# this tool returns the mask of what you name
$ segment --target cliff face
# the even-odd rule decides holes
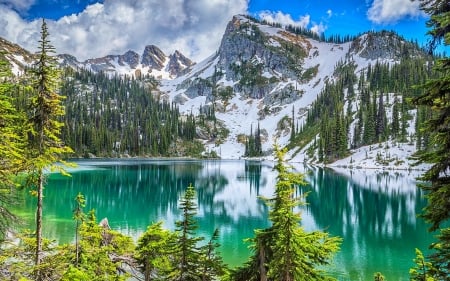
[[[121,55],[109,55],[104,57],[89,59],[83,62],[79,62],[76,57],[66,54],[58,55],[59,61],[61,66],[67,66],[75,68],[82,68],[89,69],[94,72],[103,72],[112,74],[136,76],[145,75],[150,75],[160,79],[172,79],[182,74],[187,68],[191,67],[194,63],[178,51],[173,54],[166,56],[163,51],[154,45],[147,45],[141,55],[134,51],[130,50]]]
[[[416,45],[405,40],[393,32],[384,31],[380,32],[369,32],[357,38],[353,41],[349,53],[356,54],[363,58],[371,60],[378,60],[382,59],[397,60],[403,57],[423,57],[424,55],[423,51]]]

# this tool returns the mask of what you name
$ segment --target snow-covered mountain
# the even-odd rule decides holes
[[[14,75],[21,75],[25,67],[30,64],[34,61],[33,55],[29,52],[18,45],[10,42],[0,37],[0,55],[3,55],[10,64],[11,66],[11,70]]]
[[[198,115],[206,109],[214,109],[218,124],[227,132],[221,139],[199,127],[197,131],[198,138],[202,139],[208,152],[213,151],[223,158],[239,158],[244,156],[246,136],[260,127],[263,152],[266,158],[271,158],[270,153],[275,142],[284,147],[290,142],[292,125],[303,126],[311,106],[327,86],[339,80],[338,67],[351,66],[357,76],[367,71],[369,67],[379,63],[393,65],[399,63],[402,58],[426,57],[425,53],[413,43],[406,41],[392,32],[369,32],[357,37],[332,43],[313,38],[293,29],[262,23],[247,16],[237,15],[232,18],[225,30],[220,47],[215,54],[200,62],[194,63],[179,52],[167,56],[157,47],[153,45],[147,46],[141,55],[131,50],[121,55],[112,55],[80,62],[73,56],[66,54],[58,56],[61,65],[89,69],[95,72],[102,72],[140,77],[147,74],[160,80],[158,96],[177,105],[182,113]],[[390,140],[377,146],[363,147],[353,150],[348,158],[335,162],[339,166],[384,167],[375,159],[381,152],[402,164],[396,168],[406,168],[410,165],[408,159],[416,150],[410,141],[408,145]],[[17,73],[28,63],[32,62],[32,56],[17,46],[1,39],[0,48],[8,53],[7,58]],[[292,147],[288,155],[295,162],[317,162],[317,158],[308,156],[307,150],[312,147],[312,142],[302,147]],[[408,124],[409,135],[414,135],[415,130],[413,121],[416,113],[411,111],[412,119]],[[358,100],[347,98],[346,107],[359,108]],[[392,107],[387,109],[388,118],[392,118]],[[397,97],[399,93],[388,93],[388,96]],[[355,84],[356,96],[360,92]]]
[[[190,68],[187,73],[173,80],[163,80],[161,88],[167,98],[179,104],[183,112],[199,112],[200,108],[214,104],[217,118],[221,120],[229,130],[229,134],[225,142],[218,144],[214,142],[207,142],[208,150],[215,151],[223,158],[238,158],[243,156],[245,147],[241,136],[247,135],[259,125],[261,129],[263,141],[262,145],[263,151],[269,152],[275,142],[283,146],[288,144],[290,137],[292,112],[295,108],[295,123],[304,124],[309,108],[327,84],[337,80],[336,65],[355,65],[357,75],[376,63],[397,64],[403,56],[420,57],[425,55],[420,49],[391,32],[367,33],[345,43],[328,43],[290,32],[285,29],[261,23],[244,16],[235,16],[228,25],[218,51],[214,55]],[[291,152],[292,161],[302,162],[306,160],[306,148],[298,153],[294,148]],[[408,148],[406,153],[401,153],[400,157],[404,159],[414,153],[415,149]],[[375,162],[366,159],[364,166],[377,166]],[[352,158],[353,166],[364,163],[355,163]]]
[[[60,64],[63,66],[68,66],[76,68],[82,68],[89,69],[95,72],[102,72],[114,74],[134,76],[149,75],[153,76],[158,79],[171,79],[183,73],[186,68],[191,67],[194,63],[178,51],[168,56],[155,45],[147,45],[141,55],[135,52],[130,50],[122,55],[109,55],[101,58],[89,59],[83,62],[79,62],[76,57],[66,54],[58,55]]]

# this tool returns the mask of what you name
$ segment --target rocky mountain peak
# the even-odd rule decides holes
[[[120,56],[118,56],[118,63],[123,66],[124,65],[128,65],[132,68],[134,69],[135,68],[138,66],[140,57],[139,54],[133,51],[130,50]]]
[[[169,56],[169,61],[167,66],[167,70],[170,74],[172,76],[179,76],[186,69],[190,67],[195,64],[192,61],[177,50],[174,53]]]
[[[142,56],[141,63],[144,66],[148,66],[152,68],[153,69],[162,70],[164,66],[164,63],[166,59],[166,56],[157,46],[153,45],[148,45],[147,47],[146,45],[144,52]]]
[[[374,60],[381,59],[398,60],[403,57],[421,57],[426,54],[415,44],[407,41],[394,32],[386,31],[381,31],[379,32],[369,32],[355,39],[352,43],[350,49],[349,53],[357,54],[363,58]]]

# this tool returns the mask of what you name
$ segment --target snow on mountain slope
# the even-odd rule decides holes
[[[80,63],[75,57],[65,54],[59,55],[59,61],[61,65],[66,66],[89,69],[95,72],[105,72],[114,75],[142,76],[149,75],[154,77],[157,79],[172,79],[183,73],[183,71],[194,64],[193,62],[178,51],[168,56],[163,53],[159,48],[153,45],[147,45],[141,56],[132,50],[128,51],[122,55],[110,55],[100,58],[90,59]]]
[[[420,51],[413,48],[407,48],[409,43],[392,33],[386,32],[378,34],[369,32],[346,43],[328,43],[290,32],[286,29],[257,22],[247,16],[237,15],[227,25],[220,47],[215,54],[196,64],[178,52],[167,56],[155,45],[148,45],[141,55],[131,50],[121,55],[113,55],[81,62],[71,55],[59,55],[59,63],[64,66],[87,68],[95,72],[101,71],[115,75],[141,76],[150,75],[160,80],[160,97],[176,103],[182,113],[199,115],[201,108],[214,107],[216,117],[229,132],[225,139],[218,140],[211,134],[203,138],[207,151],[213,151],[223,159],[234,159],[244,157],[246,136],[260,127],[264,158],[271,159],[271,151],[275,141],[283,147],[289,143],[292,123],[301,126],[305,122],[308,110],[327,84],[337,81],[336,70],[338,65],[354,65],[357,76],[376,63],[397,64],[406,51],[410,57],[420,56]],[[415,151],[415,145],[387,142],[381,144],[364,147],[351,151],[352,155],[333,164],[337,167],[408,168],[410,163],[408,159]],[[16,45],[0,39],[0,48],[6,51],[14,73],[20,73],[24,66],[32,62],[32,56]],[[300,151],[294,149],[288,153],[291,162],[307,162],[306,147]],[[409,127],[409,134],[415,133],[412,121]],[[353,109],[358,107],[358,98],[352,102]],[[387,119],[390,114],[391,109],[387,109]],[[295,120],[291,119],[294,111]]]
[[[283,146],[288,143],[290,135],[290,123],[293,107],[295,111],[296,121],[301,125],[305,120],[308,108],[314,102],[326,83],[334,81],[335,66],[340,62],[355,63],[358,71],[365,69],[368,65],[377,61],[368,56],[363,44],[358,46],[358,54],[350,51],[356,47],[353,42],[338,44],[322,42],[288,32],[284,29],[254,22],[243,16],[235,16],[227,27],[221,47],[216,54],[192,67],[186,74],[173,80],[162,80],[161,91],[166,93],[168,99],[177,103],[183,113],[198,113],[201,106],[215,103],[216,108],[222,109],[216,112],[216,117],[224,122],[230,132],[225,142],[218,144],[207,142],[207,150],[214,151],[223,158],[241,158],[244,154],[245,146],[238,138],[243,135],[247,135],[259,125],[264,134],[262,149],[267,152],[265,158],[271,159],[270,152],[275,142]],[[242,83],[242,75],[232,70],[239,66],[247,65],[250,61],[250,71],[255,65],[260,68],[257,74],[266,79],[264,85],[258,85],[265,91],[259,96],[254,94],[253,90]],[[214,89],[209,89],[206,82],[202,84],[205,79],[218,88],[233,87],[234,95],[225,103],[212,93]],[[279,56],[284,55],[289,57],[291,53],[283,52],[283,48],[297,48],[298,56],[294,58],[296,65],[286,66],[292,61],[279,61],[285,65],[278,65],[274,60],[281,60]],[[388,56],[378,61],[394,63],[393,57]],[[288,102],[282,102],[285,92]],[[230,48],[238,49],[234,54]],[[292,161],[300,161],[298,157]],[[270,79],[275,81],[272,86]],[[361,42],[368,41],[361,38]],[[305,77],[308,72],[310,76]]]
[[[21,74],[26,66],[29,66],[33,61],[33,55],[29,52],[22,48],[18,45],[10,42],[0,37],[0,55],[3,55],[10,64],[12,73],[17,76]]]

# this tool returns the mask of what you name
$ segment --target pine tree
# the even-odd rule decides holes
[[[141,236],[138,240],[138,243],[136,249],[136,259],[141,268],[142,272],[143,272],[145,281],[151,281],[153,276],[155,280],[162,280],[166,279],[171,270],[171,256],[170,245],[173,244],[176,238],[173,232],[171,232],[162,228],[162,222],[158,222],[149,226],[146,231]]]
[[[265,280],[269,281],[322,280],[333,280],[317,267],[328,264],[331,257],[338,249],[341,239],[330,237],[327,233],[319,231],[307,232],[299,225],[301,218],[300,214],[295,212],[296,207],[303,204],[304,198],[295,198],[295,187],[299,184],[304,184],[303,175],[291,172],[284,162],[285,150],[281,150],[275,145],[276,161],[275,169],[278,173],[275,191],[275,197],[266,200],[271,208],[269,215],[272,224],[270,228],[256,231],[256,236],[251,240],[254,254],[246,264],[232,272],[232,280]]]
[[[400,128],[399,109],[398,99],[399,98],[395,97],[393,108],[392,117],[392,121],[391,130],[392,136],[395,140],[397,138],[400,132]]]
[[[426,261],[426,260],[422,252],[418,249],[415,250],[416,254],[416,258],[413,260],[415,264],[415,267],[410,268],[409,272],[410,278],[411,281],[432,281],[436,280],[432,277],[434,269],[431,263],[432,262]]]
[[[20,130],[18,125],[19,121],[23,118],[23,114],[14,109],[12,96],[14,88],[13,84],[8,81],[12,74],[7,63],[0,53],[0,137],[0,189],[0,242],[4,239],[5,234],[11,224],[15,220],[14,216],[10,211],[12,187],[13,185],[12,176],[23,168],[23,139],[19,133]]]
[[[209,242],[206,245],[202,247],[202,257],[201,264],[202,262],[201,275],[201,281],[210,281],[217,280],[217,277],[224,275],[226,267],[223,262],[222,258],[218,252],[220,245],[217,241],[219,238],[219,230],[216,228]]]
[[[79,230],[80,226],[83,222],[85,219],[85,212],[84,214],[83,209],[85,206],[85,202],[86,202],[84,197],[85,196],[80,193],[76,196],[75,200],[76,204],[74,209],[73,212],[73,218],[76,222],[75,237],[75,245],[76,253],[75,262],[75,266],[78,267],[79,259]]]
[[[431,183],[428,185],[422,185],[422,187],[427,193],[428,204],[424,209],[422,216],[431,224],[431,230],[441,229],[441,234],[438,238],[439,242],[433,245],[441,245],[435,248],[436,251],[431,256],[433,267],[438,271],[439,280],[448,280],[450,276],[449,264],[450,250],[448,246],[450,239],[450,228],[448,228],[448,222],[450,218],[450,175],[448,172],[450,168],[450,63],[450,58],[445,57],[437,61],[435,69],[441,76],[435,79],[429,79],[424,86],[425,92],[421,95],[412,101],[417,105],[423,105],[429,107],[433,111],[433,115],[425,124],[423,129],[425,133],[433,136],[430,140],[431,148],[420,155],[418,159],[422,162],[432,163],[431,167],[420,179]],[[427,24],[431,29],[429,32],[433,38],[431,42],[432,48],[437,43],[443,39],[445,45],[450,45],[450,3],[446,0],[439,0],[427,1],[421,0],[421,8],[432,17]]]
[[[64,114],[64,109],[61,104],[63,98],[57,93],[58,81],[58,72],[56,68],[56,59],[50,55],[54,52],[54,48],[50,43],[48,29],[45,21],[43,19],[41,30],[41,37],[39,44],[38,60],[33,71],[34,76],[33,87],[33,96],[31,97],[29,107],[31,115],[29,120],[27,152],[29,180],[30,184],[36,188],[37,203],[36,214],[36,247],[35,264],[37,268],[36,273],[36,280],[40,281],[43,277],[40,274],[39,268],[42,258],[42,203],[44,184],[45,180],[44,169],[50,167],[63,171],[62,167],[54,165],[56,162],[61,160],[63,155],[71,152],[70,148],[64,145],[60,138],[60,134],[63,124],[59,120]]]
[[[197,211],[197,207],[194,201],[195,199],[195,189],[191,184],[187,189],[183,197],[180,202],[180,208],[183,214],[182,220],[176,222],[176,232],[178,236],[176,240],[174,263],[176,267],[170,275],[170,280],[183,281],[189,281],[200,280],[200,261],[201,255],[200,250],[196,244],[204,239],[203,238],[194,236],[198,227],[195,218]]]

